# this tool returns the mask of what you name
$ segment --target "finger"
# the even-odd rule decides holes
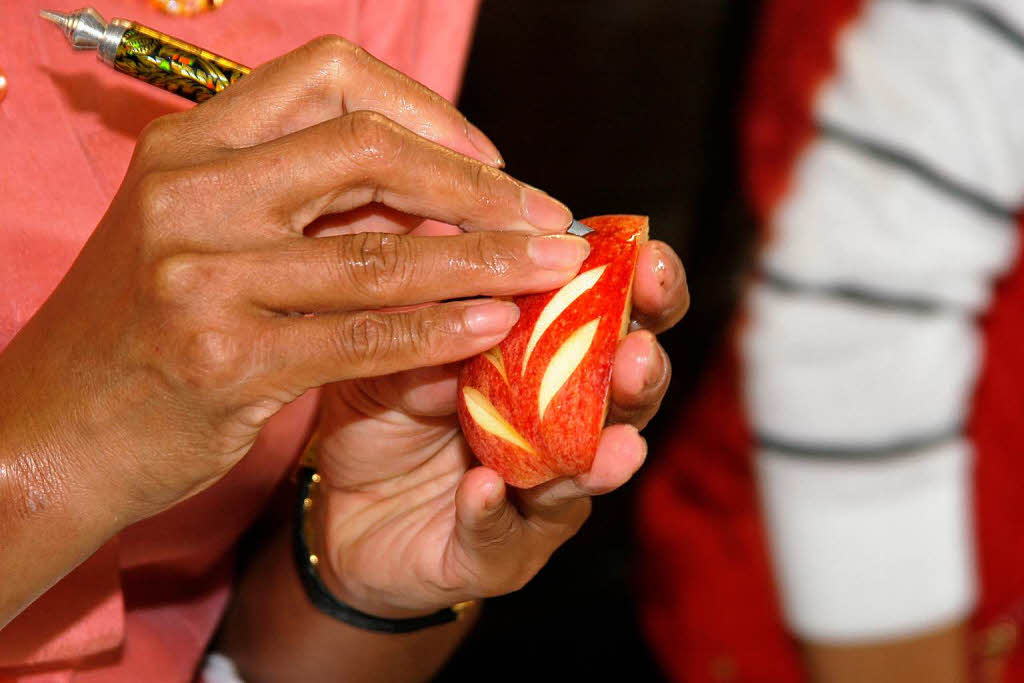
[[[320,217],[304,229],[305,236],[323,237],[373,232],[382,232],[394,234],[409,234],[421,236],[433,236],[462,234],[462,230],[455,226],[396,211],[385,206],[377,204],[372,204],[341,214],[328,214]]]
[[[653,334],[647,331],[632,332],[620,343],[613,361],[609,414],[607,419],[610,424],[627,423],[642,430],[657,412],[668,389],[671,376],[671,366],[668,356]]]
[[[657,334],[670,328],[680,321],[689,307],[690,300],[684,267],[678,256],[670,246],[660,241],[652,241],[644,244],[639,253],[633,288],[633,329],[647,329]]]
[[[458,563],[485,595],[505,593],[518,589],[537,573],[554,551],[577,532],[589,514],[590,498],[581,498],[547,511],[543,521],[523,516],[519,495],[514,501],[509,499],[509,491],[497,473],[485,467],[479,467],[467,472],[456,492],[456,524],[454,537]]]
[[[429,219],[423,221],[409,233],[420,236],[442,236],[459,234],[461,231],[458,227],[438,221]]]
[[[509,491],[497,473],[484,466],[469,471],[460,483],[456,493],[456,516],[455,539],[462,565],[471,574],[475,584],[486,594],[504,594],[518,589],[536,574],[556,549],[575,534],[589,513],[589,501],[578,501],[560,526],[551,525],[540,528],[523,517],[515,502],[509,498]]]
[[[571,533],[555,538],[539,533],[525,522],[508,496],[508,490],[498,474],[486,467],[478,467],[469,471],[460,482],[456,492],[456,522],[451,547],[458,567],[480,596],[484,597],[511,592],[518,589],[537,573],[553,552]]]
[[[607,493],[625,484],[642,465],[647,455],[647,444],[634,427],[627,425],[614,425],[604,430],[590,471],[571,478],[563,478],[519,493],[519,508],[527,520],[539,525],[560,525],[560,520],[583,500],[589,505],[589,497]]]
[[[457,362],[443,366],[423,368],[359,381],[359,386],[376,404],[397,411],[414,419],[424,417],[430,418],[451,416],[455,414],[457,407],[457,380],[460,366]]]
[[[449,102],[428,88],[385,64],[351,42],[336,36],[324,36],[264,65],[197,109],[197,115],[206,120],[229,121],[231,125],[207,126],[203,129],[223,146],[238,148],[259,144],[348,113],[361,110],[378,112],[417,134],[489,165],[498,166],[504,164],[494,144]]]
[[[505,173],[418,136],[378,113],[360,111],[310,127],[232,156],[222,173],[237,176],[241,184],[260,181],[263,208],[297,233],[320,215],[349,211],[376,201],[400,212],[430,218],[471,230],[509,230],[531,232],[564,232],[573,218],[567,207],[545,193],[518,182]]]
[[[295,240],[292,244],[265,251],[251,252],[234,257],[227,268],[250,276],[247,293],[251,301],[267,309],[282,312],[321,312],[411,305],[434,301],[477,296],[501,296],[548,291],[565,284],[577,273],[590,248],[585,239],[564,234],[538,237],[510,233],[487,232],[440,237],[426,237],[371,233],[327,238]]]
[[[400,312],[362,312],[280,318],[274,321],[254,353],[258,354],[259,372],[293,391],[299,391],[337,381],[379,376],[417,368],[444,365],[482,352],[494,346],[503,338],[518,319],[518,308],[510,302],[490,300],[476,300],[426,306]]]
[[[492,560],[501,560],[508,554],[509,546],[520,541],[523,533],[522,520],[515,508],[507,498],[505,484],[497,473],[487,467],[477,467],[468,472],[458,486],[455,499],[456,509],[456,539],[472,566],[483,567],[493,564]]]
[[[372,232],[385,232],[395,234],[410,234],[424,222],[422,218],[399,212],[377,204],[371,204],[342,214],[328,214],[320,217],[304,229],[304,235],[312,237],[325,237]]]

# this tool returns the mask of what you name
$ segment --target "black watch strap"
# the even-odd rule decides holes
[[[413,618],[391,619],[374,616],[360,611],[340,601],[331,594],[319,576],[313,558],[306,541],[303,526],[304,513],[309,507],[310,490],[314,482],[315,469],[301,465],[297,473],[299,488],[297,513],[295,517],[293,551],[296,567],[303,587],[310,601],[317,609],[331,617],[347,624],[366,630],[383,633],[401,634],[455,621],[459,613],[456,609],[446,608],[431,614]]]

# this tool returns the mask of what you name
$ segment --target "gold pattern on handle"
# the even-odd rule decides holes
[[[251,71],[249,68],[210,52],[144,26],[117,19],[112,23],[126,27],[113,61],[115,69],[156,86],[198,102],[205,101]]]
[[[180,16],[189,16],[219,8],[223,4],[225,0],[151,0],[151,4],[161,10],[169,14]]]

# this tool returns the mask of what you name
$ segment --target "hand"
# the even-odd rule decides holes
[[[689,304],[684,272],[677,255],[663,242],[650,242],[640,252],[634,284],[634,330],[619,345],[613,368],[609,427],[605,428],[591,472],[528,490],[508,490],[494,471],[477,465],[460,432],[455,414],[457,366],[451,365],[338,384],[325,388],[322,401],[319,497],[313,508],[320,573],[328,587],[342,600],[366,612],[387,618],[420,615],[464,600],[506,593],[520,588],[542,567],[552,552],[576,532],[590,512],[590,497],[613,490],[627,481],[645,459],[646,445],[637,432],[653,417],[670,383],[669,359],[652,334],[669,328],[681,318]]]
[[[10,450],[0,452],[0,474],[23,473],[25,494],[90,495],[96,512],[117,527],[155,513],[216,481],[246,454],[263,423],[311,386],[456,361],[490,347],[505,334],[518,315],[514,305],[489,299],[433,303],[442,299],[513,294],[550,288],[568,281],[586,253],[581,239],[568,237],[530,238],[529,234],[564,231],[571,218],[564,206],[495,169],[500,160],[492,144],[443,99],[339,38],[325,37],[264,66],[203,106],[154,121],[141,137],[120,191],[63,282],[0,358],[0,439]],[[365,233],[310,239],[303,230],[320,216],[380,206],[457,225],[470,233],[439,238]]]

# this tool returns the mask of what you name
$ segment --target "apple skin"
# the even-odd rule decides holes
[[[639,216],[607,215],[582,220],[595,231],[586,237],[592,249],[575,280],[559,290],[514,298],[521,312],[519,322],[496,348],[463,362],[458,381],[458,413],[463,433],[480,462],[498,472],[509,485],[526,489],[559,477],[575,475],[590,470],[607,413],[612,367],[618,343],[628,330],[631,308],[632,284],[640,245],[647,240],[648,218]]]

